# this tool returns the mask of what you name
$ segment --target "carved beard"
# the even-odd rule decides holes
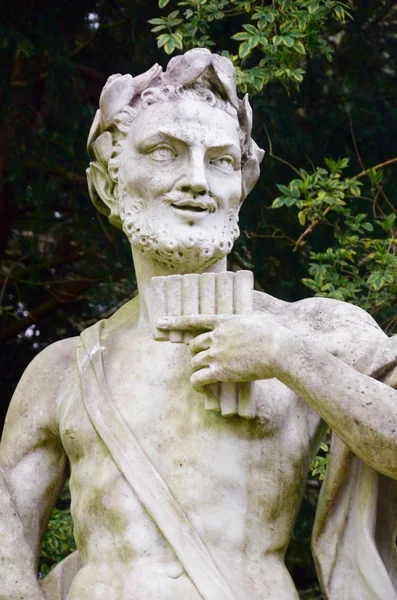
[[[123,224],[123,230],[132,246],[136,248],[146,256],[180,272],[186,272],[202,271],[222,258],[229,253],[235,240],[239,236],[238,209],[230,209],[227,214],[224,227],[220,232],[213,227],[207,228],[197,226],[186,234],[181,234],[180,228],[175,228],[170,231],[166,229],[164,224],[154,217],[153,213],[145,208],[145,201],[141,199],[135,199],[125,193],[119,202],[120,214]]]

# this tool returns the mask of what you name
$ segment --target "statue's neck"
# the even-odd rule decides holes
[[[142,254],[139,250],[132,248],[132,252],[136,276],[138,290],[140,301],[140,313],[139,326],[145,328],[149,328],[150,318],[150,287],[152,277],[159,276],[166,276],[181,273],[186,273],[186,271],[172,269],[163,264],[156,261]],[[218,272],[227,270],[227,263],[226,256],[206,269],[205,272]],[[193,272],[200,272],[198,271],[190,271]]]

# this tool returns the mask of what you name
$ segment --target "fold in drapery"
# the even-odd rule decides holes
[[[103,365],[101,331],[105,322],[101,321],[83,332],[80,337],[80,342],[77,352],[77,358],[83,401],[91,421],[98,434],[108,449],[118,468],[129,484],[142,505],[169,543],[186,572],[204,600],[235,600],[235,597],[193,525],[146,454],[114,403],[106,381]]]
[[[312,539],[313,553],[320,582],[326,600],[397,600],[397,550],[396,546],[397,524],[397,482],[377,472],[354,455],[346,445],[333,432],[328,466],[319,499]],[[397,336],[387,340],[355,365],[357,370],[397,388]]]

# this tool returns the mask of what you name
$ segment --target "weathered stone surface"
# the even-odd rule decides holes
[[[395,529],[397,497],[397,394],[396,389],[397,343],[388,339],[367,313],[349,304],[316,298],[289,304],[234,282],[249,275],[226,273],[226,257],[237,235],[240,204],[256,181],[263,153],[251,138],[251,112],[248,101],[237,99],[234,70],[228,60],[203,50],[194,50],[171,60],[165,72],[157,65],[139,77],[115,75],[107,81],[89,137],[90,166],[87,173],[91,200],[130,240],[140,294],[109,318],[91,327],[79,337],[55,343],[39,355],[25,371],[11,404],[0,449],[0,598],[10,600],[148,600],[291,600],[299,598],[283,561],[304,490],[308,465],[329,425],[335,436],[328,476],[323,487],[314,534],[314,551],[325,598],[332,600],[390,600],[396,597]],[[55,568],[39,587],[34,569],[48,517],[71,465],[72,512],[78,551]]]

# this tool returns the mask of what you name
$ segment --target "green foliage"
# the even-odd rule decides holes
[[[48,529],[45,535],[40,559],[39,570],[43,575],[47,574],[51,569],[54,566],[77,548],[73,536],[73,522],[69,509],[62,510],[54,509],[48,524]]]
[[[160,49],[162,46],[167,54],[172,54],[176,49],[183,50],[182,35],[179,31],[173,32],[174,28],[183,23],[183,19],[179,18],[179,10],[175,10],[166,17],[162,18],[152,18],[148,22],[156,26],[152,28],[152,32],[162,32],[157,38],[157,45]],[[160,1],[160,7],[161,5],[161,0]]]
[[[65,558],[72,552],[76,550],[76,546],[73,534],[73,521],[69,510],[70,496],[68,485],[66,484],[61,494],[60,501],[62,506],[54,508],[49,521],[47,530],[43,540],[41,553],[39,563],[39,573],[43,576],[47,574],[55,565]]]
[[[155,34],[166,29],[168,33],[162,33],[157,37],[159,47],[163,46],[169,55],[177,49],[188,49],[194,47],[210,47],[215,45],[213,38],[215,21],[230,20],[234,29],[236,15],[250,19],[251,23],[238,24],[239,30],[230,37],[239,43],[237,51],[226,50],[222,53],[231,59],[236,69],[238,82],[241,91],[253,94],[260,92],[266,84],[276,79],[286,85],[297,85],[303,81],[304,67],[306,56],[323,55],[330,61],[332,54],[332,48],[323,33],[324,25],[331,19],[342,22],[350,15],[347,4],[336,0],[275,0],[270,4],[265,4],[260,0],[184,0],[173,3],[180,8],[171,12],[168,17],[151,19],[150,23],[156,26],[152,30]],[[164,7],[166,3],[159,1],[160,8]]]
[[[397,296],[397,241],[395,234],[397,210],[389,214],[384,213],[372,223],[369,214],[360,212],[363,208],[355,200],[360,199],[362,183],[354,177],[350,178],[342,176],[342,171],[348,167],[350,161],[346,158],[336,160],[324,159],[329,170],[317,167],[312,175],[300,168],[300,177],[291,181],[288,186],[282,185],[276,186],[283,194],[273,201],[273,208],[294,207],[298,210],[297,217],[302,226],[308,225],[304,235],[298,239],[297,246],[304,243],[303,239],[317,227],[331,227],[334,232],[334,244],[320,251],[310,251],[309,272],[312,277],[303,279],[303,283],[315,292],[315,296],[325,296],[357,304],[375,316],[379,311],[393,305]],[[369,172],[372,186],[380,185],[382,181],[382,172],[373,169]],[[361,202],[373,203],[373,198],[365,198]]]
[[[316,168],[315,172],[311,174],[307,173],[304,169],[300,169],[300,178],[292,180],[287,188],[285,185],[276,185],[283,195],[275,199],[272,206],[277,209],[283,206],[296,206],[301,209],[297,216],[302,227],[308,221],[313,221],[323,216],[325,210],[341,212],[341,207],[346,206],[346,198],[350,196],[360,196],[360,189],[361,183],[353,179],[341,179],[342,170],[348,166],[349,159],[340,159],[336,161],[325,159],[329,171],[323,168]]]
[[[321,481],[324,479],[328,460],[329,445],[323,442],[320,447],[320,451],[313,461],[310,468],[310,472],[313,477]]]

